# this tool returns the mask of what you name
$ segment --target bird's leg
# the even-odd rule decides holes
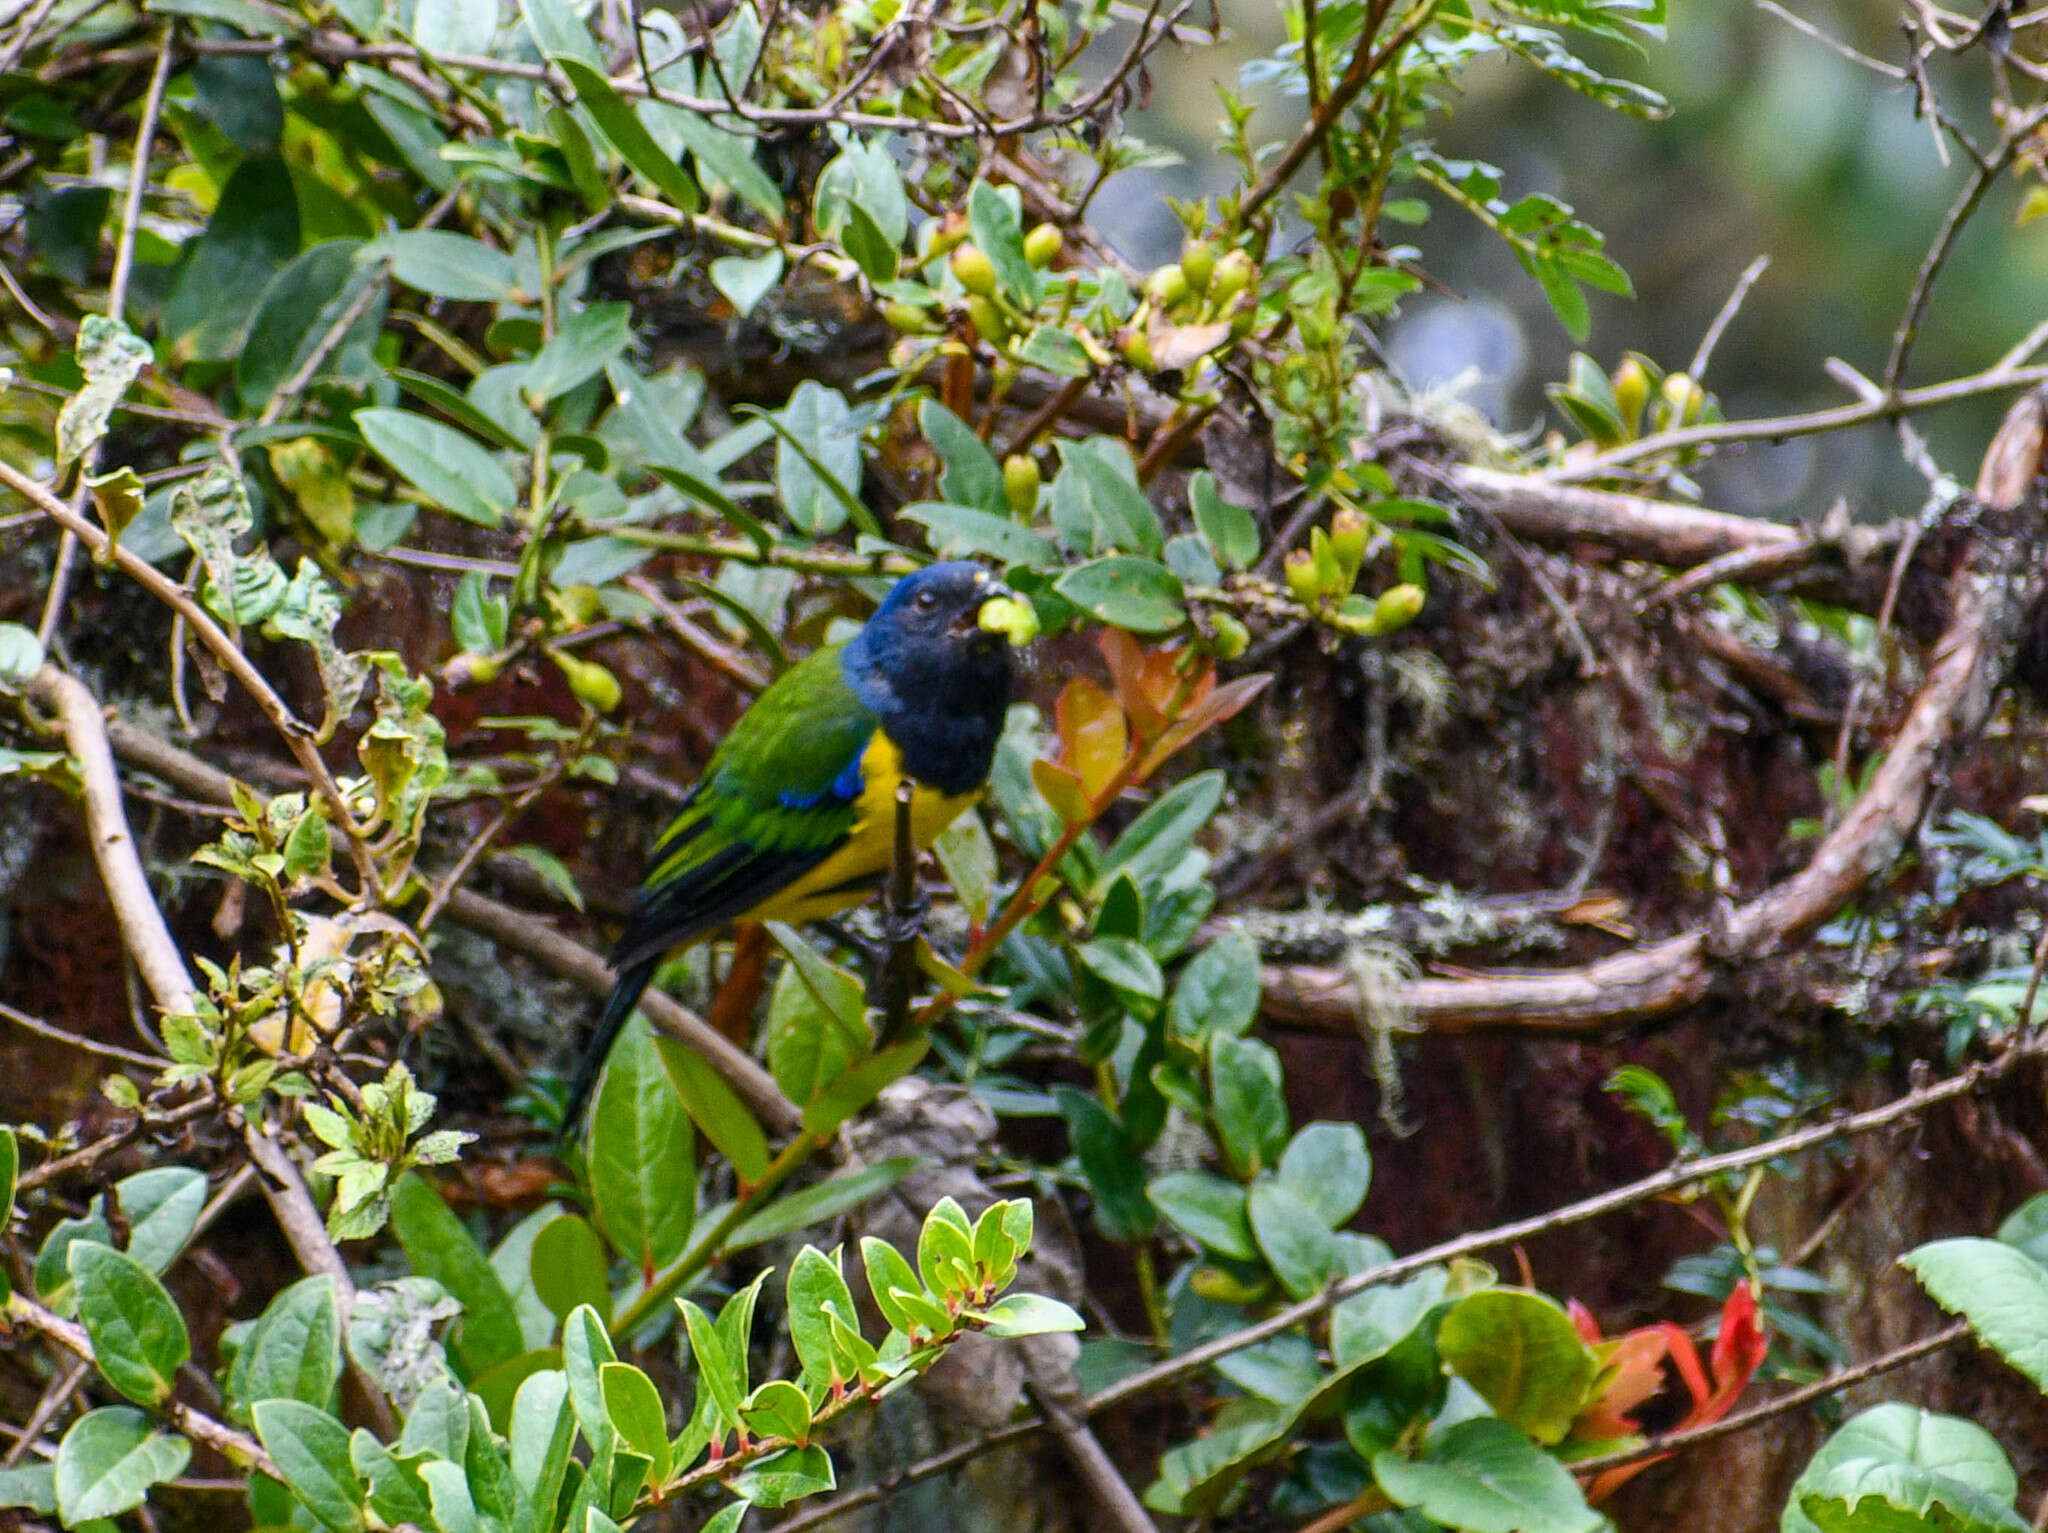
[[[871,969],[866,1002],[881,1015],[876,1030],[876,1047],[885,1047],[901,1034],[907,1021],[918,974],[916,948],[928,905],[917,884],[917,851],[913,841],[912,810],[913,785],[907,779],[898,785],[895,797],[896,818],[894,854],[890,876],[884,890],[882,925],[885,945],[881,961]]]

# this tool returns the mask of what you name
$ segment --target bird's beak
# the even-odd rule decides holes
[[[1013,646],[1021,647],[1037,636],[1038,626],[1035,610],[1029,601],[1019,597],[1003,583],[991,577],[984,589],[983,597],[976,610],[976,627],[986,634],[1006,636]]]

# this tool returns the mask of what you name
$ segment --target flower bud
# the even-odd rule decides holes
[[[990,345],[1000,347],[1009,336],[1010,328],[1008,321],[990,298],[977,295],[968,300],[968,314],[974,329]]]
[[[1411,622],[1422,610],[1426,595],[1420,586],[1410,583],[1404,583],[1389,588],[1380,595],[1374,605],[1373,620],[1375,630],[1382,634],[1393,632]]]
[[[997,274],[989,257],[976,244],[962,244],[950,257],[950,269],[963,288],[970,294],[986,298],[992,296],[997,286]]]
[[[1323,592],[1314,557],[1310,550],[1296,549],[1287,555],[1284,562],[1284,575],[1289,590],[1302,604],[1313,606],[1321,599]]]
[[[1332,518],[1329,534],[1331,548],[1338,564],[1348,580],[1355,578],[1364,556],[1369,534],[1369,523],[1357,512],[1348,508],[1339,510]]]
[[[1684,372],[1675,372],[1668,375],[1664,381],[1662,395],[1669,412],[1671,425],[1692,425],[1698,421],[1705,405],[1705,392],[1697,382]]]
[[[1162,308],[1170,307],[1188,296],[1189,284],[1182,267],[1177,264],[1169,264],[1156,269],[1147,283],[1147,291]]]
[[[1019,453],[1008,456],[1003,465],[1003,482],[1007,502],[1013,514],[1020,519],[1028,519],[1036,509],[1041,482],[1041,472],[1036,460],[1027,454]]]
[[[584,660],[560,650],[552,650],[549,656],[566,677],[573,696],[599,713],[608,713],[616,709],[622,701],[622,687],[611,671],[599,663]]]
[[[1220,660],[1233,660],[1243,655],[1249,646],[1250,634],[1244,624],[1232,614],[1219,612],[1211,615],[1210,619],[1213,636],[1211,651]]]
[[[931,239],[927,254],[927,258],[947,255],[958,247],[967,239],[970,229],[969,223],[965,216],[957,212],[949,212],[942,218]]]
[[[882,314],[894,330],[904,335],[919,335],[931,333],[934,327],[926,310],[916,305],[892,299],[883,305]]]
[[[1226,303],[1238,293],[1249,289],[1257,277],[1257,267],[1251,256],[1243,250],[1233,249],[1217,260],[1209,285],[1208,295],[1215,303]]]
[[[1649,396],[1649,379],[1639,360],[1632,355],[1625,358],[1612,374],[1611,387],[1618,411],[1627,433],[1632,437],[1639,428],[1641,414]]]
[[[1024,241],[1024,253],[1029,264],[1035,268],[1046,268],[1060,254],[1063,242],[1062,232],[1057,226],[1049,223],[1040,223],[1029,232]]]

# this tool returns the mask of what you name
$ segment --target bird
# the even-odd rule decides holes
[[[612,1046],[665,955],[747,921],[823,921],[878,890],[894,862],[897,785],[912,780],[912,839],[926,848],[981,795],[989,775],[1014,686],[1010,633],[982,625],[993,601],[1019,606],[1012,592],[988,570],[967,560],[932,563],[898,579],[860,631],[847,642],[818,649],[777,678],[746,710],[711,756],[680,810],[651,846],[642,884],[610,959],[616,982],[571,1087],[561,1132],[574,1134]]]

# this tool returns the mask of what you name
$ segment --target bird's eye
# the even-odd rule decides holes
[[[918,610],[928,612],[934,609],[937,604],[937,597],[934,592],[927,590],[918,593],[914,603]]]

